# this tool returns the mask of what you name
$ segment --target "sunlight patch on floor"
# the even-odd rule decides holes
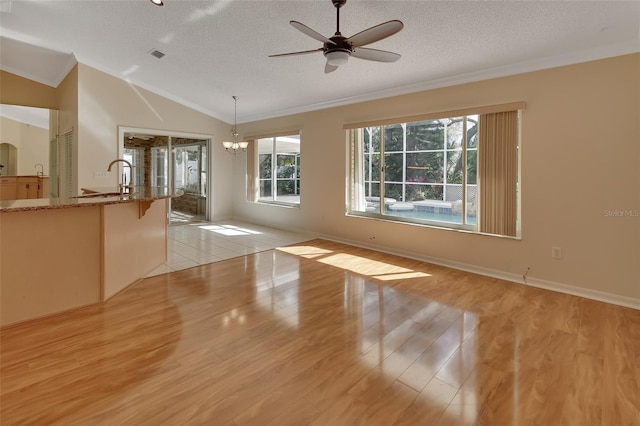
[[[259,235],[263,233],[256,231],[247,228],[243,228],[231,225],[203,225],[201,226],[197,226],[201,229],[213,232],[227,236],[253,235]]]
[[[277,250],[296,255],[301,257],[310,258],[314,258],[325,255],[333,253],[331,250],[322,249],[317,247],[312,246],[302,245],[303,246],[281,247]]]
[[[381,262],[354,255],[339,253],[317,260],[320,262],[344,269],[360,274],[388,280],[393,279],[415,278],[422,277],[428,277],[432,275],[422,272],[416,271],[406,268],[397,266],[389,263]],[[401,275],[401,278],[390,278],[393,274],[397,275]]]

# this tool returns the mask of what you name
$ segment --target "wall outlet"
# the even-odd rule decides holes
[[[108,178],[110,174],[110,172],[106,171],[94,171],[93,176],[95,178]]]
[[[551,252],[551,257],[554,259],[562,259],[562,248],[560,247],[552,247]]]

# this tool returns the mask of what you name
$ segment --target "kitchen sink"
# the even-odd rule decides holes
[[[122,195],[118,192],[106,192],[104,193],[95,193],[85,194],[73,197],[71,198],[103,198],[117,196],[118,196]],[[124,195],[130,195],[128,194],[121,194]]]

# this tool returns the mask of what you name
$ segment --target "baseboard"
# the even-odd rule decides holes
[[[53,318],[84,309],[91,308],[104,303],[101,301],[99,301],[68,308],[62,310],[44,314],[20,320],[0,326],[0,331],[5,331],[14,328],[25,326],[30,324],[34,322],[40,321],[45,319],[48,321]]]
[[[545,280],[531,277],[533,278],[528,278],[525,284],[530,286],[568,294],[594,300],[640,310],[640,299],[638,299],[597,290],[582,288],[570,285]]]
[[[288,225],[285,227],[279,224],[274,224],[262,222],[257,222],[253,219],[243,217],[239,216],[235,216],[228,221],[233,221],[251,224],[258,226],[272,228],[278,230],[299,234],[309,238],[310,239],[321,238],[325,238],[318,234],[305,229],[303,229]],[[223,221],[225,220],[217,220],[216,218],[216,222]]]
[[[225,215],[227,216],[222,216],[212,217],[208,219],[208,222],[216,222],[227,221],[238,220],[232,216]]]
[[[388,249],[378,246],[350,240],[328,235],[321,234],[317,237],[350,245],[399,256],[434,264],[507,281],[515,283],[567,294],[630,308],[640,310],[640,299],[638,299],[606,292],[578,287],[566,284],[550,281],[528,276],[526,278],[521,275],[459,262],[441,258],[426,256],[422,256],[412,252]]]

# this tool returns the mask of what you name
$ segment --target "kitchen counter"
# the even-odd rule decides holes
[[[50,198],[0,201],[0,327],[14,324],[106,301],[145,277],[151,271],[166,262],[167,254],[168,199],[182,195],[182,191],[170,191],[165,188],[151,187],[134,187],[133,194],[118,195],[116,188],[84,188],[85,195],[72,198]]]
[[[43,198],[0,201],[0,213],[5,212],[27,211],[36,210],[70,208],[103,205],[127,203],[138,201],[143,201],[148,202],[156,200],[177,197],[183,195],[183,190],[178,190],[172,191],[165,187],[135,186],[133,194],[129,194],[104,196],[97,194],[110,194],[119,193],[118,188],[111,187],[97,188],[81,188],[86,194],[77,197],[63,198]]]

